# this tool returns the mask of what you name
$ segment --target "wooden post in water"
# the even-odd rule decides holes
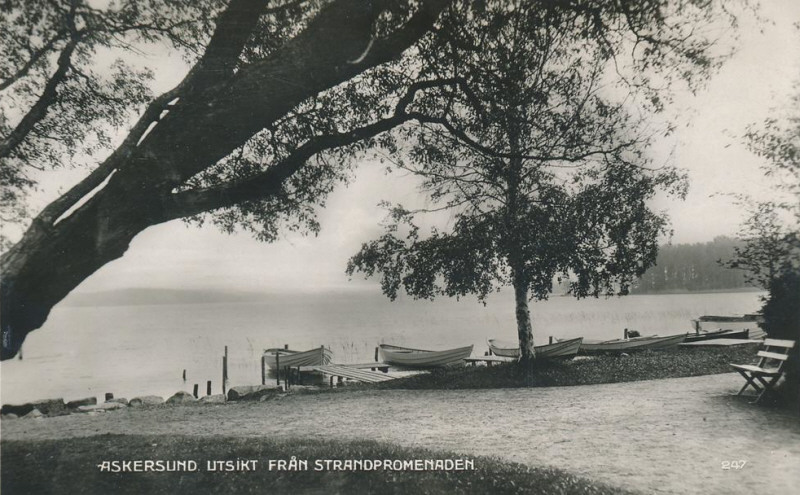
[[[227,390],[226,389],[227,385],[228,373],[228,346],[225,346],[225,352],[223,358],[222,382],[222,387],[223,395],[226,395]]]
[[[553,336],[549,336],[549,344],[553,344]]]
[[[186,369],[183,369],[182,377],[184,382],[186,381]]]
[[[628,330],[626,327],[624,330],[624,339],[628,339]]]
[[[288,350],[288,344],[285,344],[284,347],[285,350]]]
[[[262,385],[266,385],[266,359],[264,355],[262,353],[261,360],[261,379]]]
[[[194,384],[193,389],[193,395],[196,400],[198,398],[199,390],[199,386],[198,384]]]
[[[208,380],[207,383],[207,395],[211,395],[212,393],[212,384],[211,380]]]
[[[276,368],[275,366],[276,374],[276,381],[277,387],[280,387],[280,362],[279,357],[280,355],[278,351],[276,351]]]
[[[374,361],[377,362],[379,361],[379,347],[376,346],[374,356]]]

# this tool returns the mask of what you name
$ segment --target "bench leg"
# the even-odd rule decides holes
[[[753,402],[757,404],[767,395],[774,393],[774,386],[777,382],[781,375],[775,375],[772,379],[768,381],[760,376],[757,377],[764,386],[763,391],[759,394],[758,398]]]
[[[745,378],[746,382],[739,391],[736,395],[742,395],[747,388],[751,386],[755,389],[757,393],[762,392],[762,390],[755,381],[756,375],[749,375],[745,372],[740,370],[736,370]]]

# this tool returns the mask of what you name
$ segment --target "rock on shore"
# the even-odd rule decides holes
[[[197,401],[192,394],[184,391],[179,391],[172,396],[166,400],[166,403],[172,405],[176,405],[189,403],[193,403]]]
[[[68,409],[76,409],[81,406],[88,406],[97,404],[97,397],[88,397],[86,398],[73,400],[68,402],[66,405]]]
[[[225,395],[221,394],[212,395],[204,396],[199,399],[199,402],[207,404],[224,404],[226,401]]]
[[[276,388],[264,385],[252,385],[250,386],[236,386],[229,389],[227,398],[231,401],[243,400],[248,401],[252,401],[259,400],[263,397],[274,395],[280,392],[280,390]]]
[[[129,401],[129,406],[134,407],[138,407],[159,405],[164,403],[164,399],[159,396],[150,395],[152,396],[147,396],[135,397]]]
[[[58,399],[53,399],[43,400],[17,405],[5,404],[0,411],[0,414],[6,415],[11,413],[15,414],[19,417],[23,417],[25,416],[35,409],[44,415],[55,415],[64,413],[67,407],[62,397]]]

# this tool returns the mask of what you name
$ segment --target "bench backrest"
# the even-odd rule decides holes
[[[770,339],[768,338],[764,340],[764,350],[758,351],[757,355],[761,358],[758,365],[760,367],[764,367],[770,360],[779,361],[778,369],[781,369],[789,357],[789,353],[796,343],[792,340],[776,339]]]

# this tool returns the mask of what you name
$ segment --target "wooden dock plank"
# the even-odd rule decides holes
[[[312,367],[314,372],[315,371],[328,375],[351,379],[371,383],[391,380],[395,378],[384,373],[371,371],[339,365],[322,365]]]

